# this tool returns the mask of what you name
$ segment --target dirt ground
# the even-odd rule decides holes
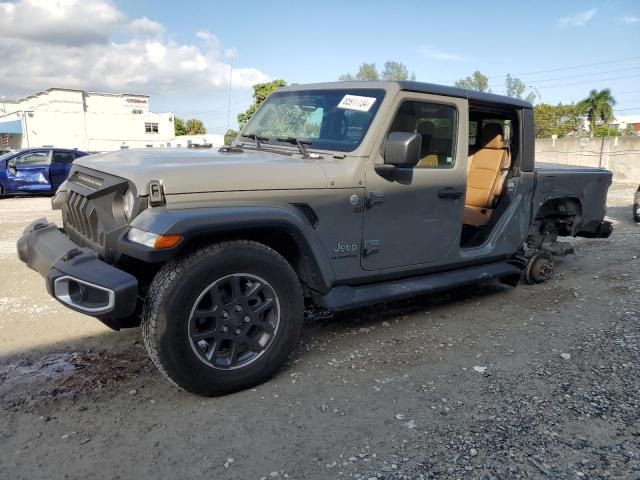
[[[272,380],[258,388],[211,400],[186,394],[167,383],[148,361],[137,329],[114,333],[93,319],[68,311],[47,295],[41,277],[17,261],[14,242],[28,222],[40,216],[56,217],[47,198],[0,199],[0,479],[126,479],[133,478],[190,479],[420,479],[425,478],[480,479],[545,478],[568,479],[640,479],[640,225],[631,222],[632,186],[614,185],[609,194],[609,217],[616,225],[611,239],[576,239],[576,254],[561,259],[555,279],[547,284],[511,288],[494,283],[343,314],[338,317],[312,315],[307,319],[301,344],[287,366]]]

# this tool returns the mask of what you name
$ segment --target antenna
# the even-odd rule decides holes
[[[232,76],[232,72],[233,68],[232,63],[230,63],[229,68],[229,80],[228,101],[227,122],[227,128],[225,132],[225,134],[229,131],[230,127],[230,114],[231,98]]]

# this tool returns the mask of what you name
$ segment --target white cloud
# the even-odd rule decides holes
[[[20,0],[15,3],[0,3],[0,39],[11,38],[19,38],[58,44],[77,45],[108,41],[109,36],[117,27],[119,23],[126,21],[126,16],[109,0],[93,1],[71,0]]]
[[[153,21],[146,17],[142,17],[131,21],[130,26],[131,31],[135,35],[156,37],[164,33],[165,30],[163,25],[157,22]]]
[[[557,25],[559,27],[579,27],[584,26],[597,14],[597,9],[593,8],[576,14],[575,15],[563,17],[558,20]]]
[[[193,44],[176,42],[168,38],[163,25],[146,17],[130,19],[109,0],[19,0],[15,3],[0,3],[0,93],[8,97],[27,94],[50,87],[62,87],[101,91],[153,94],[160,93],[206,93],[213,89],[227,87],[229,79],[229,58],[235,57],[235,49],[223,47],[215,35],[208,32],[197,32]],[[271,79],[263,71],[249,67],[233,67],[233,87],[247,87]]]
[[[457,54],[450,52],[445,51],[429,46],[423,46],[418,48],[418,53],[428,58],[439,60],[461,60],[464,58]]]
[[[622,22],[626,24],[634,24],[640,22],[640,17],[636,16],[627,16],[622,18]]]

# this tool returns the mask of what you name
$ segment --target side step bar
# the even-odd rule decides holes
[[[507,277],[513,281],[505,282],[515,286],[514,278],[518,279],[522,271],[519,267],[505,261],[477,266],[451,271],[360,286],[339,286],[332,289],[325,295],[317,299],[321,305],[333,311],[337,311],[360,307],[373,304],[408,298],[419,295],[426,294],[478,283],[493,279]]]

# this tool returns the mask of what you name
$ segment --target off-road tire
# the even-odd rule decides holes
[[[241,240],[218,243],[188,253],[165,264],[154,278],[145,300],[142,315],[142,335],[144,343],[152,361],[164,376],[175,385],[191,393],[208,396],[217,396],[252,387],[269,379],[283,364],[297,343],[301,329],[304,311],[303,293],[298,277],[289,263],[279,254],[272,249],[257,242]],[[202,361],[193,349],[188,330],[190,312],[199,295],[213,282],[220,278],[240,272],[255,275],[267,280],[277,295],[280,312],[279,326],[269,346],[256,361],[240,368],[229,370],[213,368]]]

